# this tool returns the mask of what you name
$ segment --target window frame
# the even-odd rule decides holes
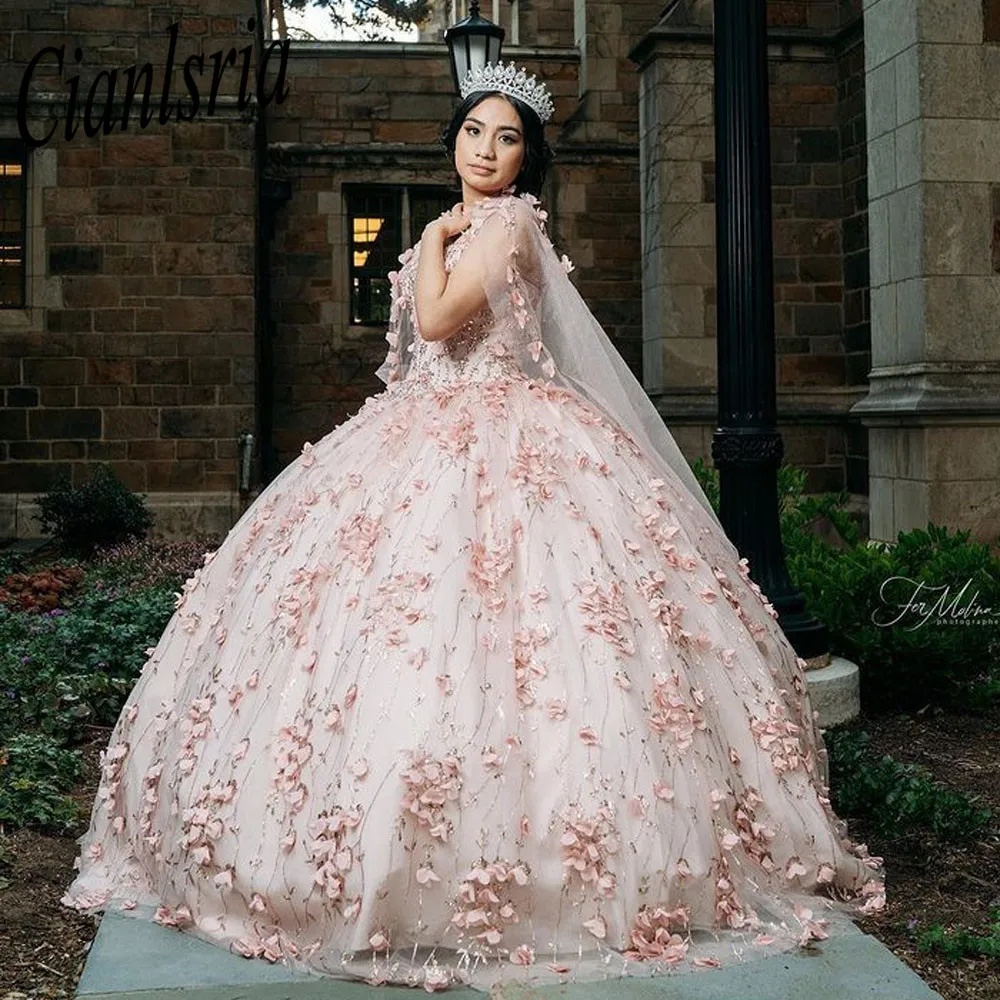
[[[400,245],[399,254],[415,245],[421,235],[414,231],[414,203],[422,198],[439,198],[449,206],[462,197],[460,193],[443,183],[349,183],[342,186],[346,235],[345,243],[347,264],[346,327],[352,330],[385,330],[388,322],[366,318],[355,322],[355,298],[354,283],[357,271],[354,261],[355,250],[353,220],[358,217],[355,213],[356,198],[374,195],[393,195],[397,199],[396,207]],[[398,269],[398,255],[394,255],[385,272]]]
[[[49,276],[47,272],[47,251],[48,243],[44,212],[44,191],[57,188],[59,146],[51,144],[27,150],[25,197],[26,201],[25,301],[21,308],[0,308],[0,334],[43,334],[46,328],[45,318],[48,308],[62,308],[61,278]],[[15,121],[0,119],[0,139],[19,139]]]
[[[30,308],[29,295],[29,256],[30,252],[29,239],[30,235],[29,202],[28,194],[30,185],[29,170],[30,152],[23,139],[0,136],[0,161],[6,162],[17,161],[21,166],[20,185],[21,258],[19,301],[12,304],[5,303],[0,298],[0,312],[9,315],[16,312],[24,312]],[[0,233],[0,241],[5,237]]]

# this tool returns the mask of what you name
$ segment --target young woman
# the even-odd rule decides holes
[[[807,945],[848,927],[852,913],[884,905],[882,861],[851,841],[831,808],[821,770],[825,753],[799,661],[648,399],[568,279],[571,263],[553,250],[537,196],[551,155],[541,132],[553,106],[544,85],[503,63],[469,75],[445,141],[461,181],[463,201],[429,225],[395,274],[383,391],[296,460],[267,488],[187,587],[124,708],[103,758],[103,778],[66,905],[143,915],[242,954],[329,975],[441,988],[656,974],[737,962]]]

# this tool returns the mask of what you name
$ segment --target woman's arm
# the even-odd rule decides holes
[[[426,227],[422,236],[414,293],[418,327],[424,341],[444,340],[455,334],[465,322],[487,305],[487,297],[474,256],[466,250],[449,276],[444,267],[445,242],[450,234],[436,221]]]

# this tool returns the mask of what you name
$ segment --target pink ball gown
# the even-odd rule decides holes
[[[533,291],[527,245],[552,254],[536,199],[506,193],[476,203],[471,224],[446,248],[448,272],[469,252],[490,290],[490,305],[447,342],[414,337],[413,291],[419,243],[394,274],[386,389],[298,457],[267,488],[185,587],[178,607],[126,702],[102,759],[102,779],[65,905],[150,918],[239,954],[325,975],[439,988],[672,974],[812,946],[885,902],[882,861],[851,840],[830,805],[821,769],[825,753],[799,660],[734,548],[706,510],[608,415],[559,382],[536,332],[520,352]]]

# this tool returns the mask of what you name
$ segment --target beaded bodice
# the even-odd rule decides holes
[[[413,329],[418,333],[405,348],[409,355],[407,379],[438,385],[469,381],[485,381],[515,374],[518,369],[514,359],[489,350],[491,339],[498,334],[494,315],[488,305],[474,315],[452,336],[440,341],[425,341],[420,335],[414,300],[414,287],[421,246],[419,242],[400,258],[402,264],[393,292],[404,300],[399,304],[409,310]],[[487,218],[499,205],[501,199],[490,199],[485,204],[474,209],[471,223],[446,246],[444,265],[446,273],[451,273]]]

